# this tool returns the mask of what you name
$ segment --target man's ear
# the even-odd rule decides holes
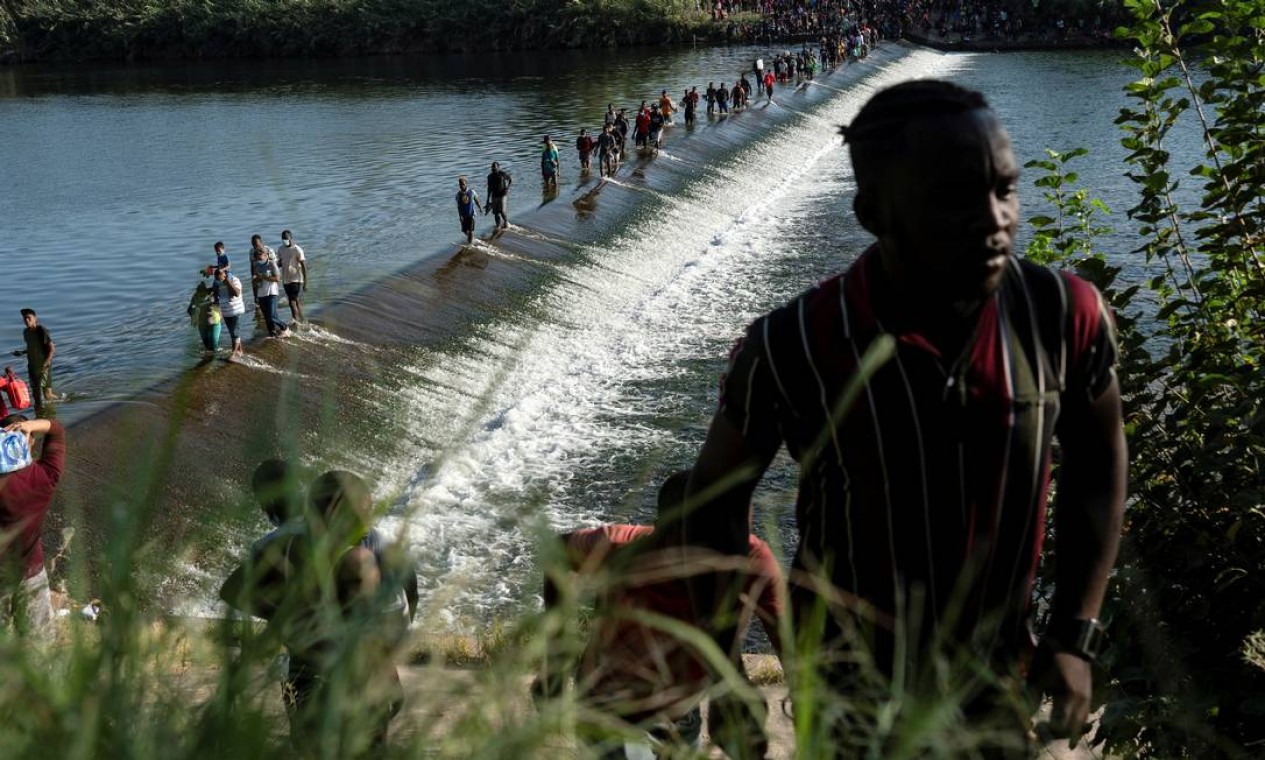
[[[853,200],[853,207],[855,215],[862,227],[877,237],[881,237],[886,231],[886,226],[883,222],[882,215],[877,212],[873,198],[870,193],[858,191]]]

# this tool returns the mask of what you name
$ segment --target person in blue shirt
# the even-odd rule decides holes
[[[456,195],[456,202],[460,220],[462,232],[466,234],[468,244],[472,243],[475,229],[475,212],[482,210],[486,215],[486,210],[482,209],[476,191],[468,187],[466,178],[462,176],[458,178],[459,190]]]
[[[549,136],[544,136],[544,146],[541,156],[541,168],[543,181],[546,188],[557,188],[557,175],[560,165],[559,152]]]
[[[215,267],[225,271],[229,271],[230,267],[229,258],[225,250],[225,244],[221,241],[217,241],[214,245],[214,251],[216,255],[216,262]]]

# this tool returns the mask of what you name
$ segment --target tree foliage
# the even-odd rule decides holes
[[[462,0],[180,0],[12,0],[0,3],[0,60],[140,60],[151,59],[354,55],[414,51],[483,51],[501,49],[585,47],[668,42],[723,32],[690,0]]]
[[[1134,21],[1118,34],[1136,45],[1130,64],[1140,76],[1125,88],[1132,101],[1117,118],[1139,199],[1128,215],[1139,227],[1132,266],[1153,272],[1142,299],[1137,288],[1115,289],[1119,267],[1095,251],[1096,215],[1105,209],[1078,190],[1064,164],[1082,152],[1056,153],[1030,165],[1046,172],[1040,182],[1060,216],[1035,218],[1034,257],[1069,263],[1103,287],[1120,316],[1123,382],[1131,455],[1129,512],[1115,592],[1109,603],[1114,645],[1105,662],[1107,706],[1099,733],[1110,752],[1143,757],[1249,757],[1265,743],[1265,673],[1259,666],[1260,630],[1265,628],[1265,340],[1265,240],[1261,239],[1265,216],[1265,6],[1255,0],[1125,0]],[[1202,137],[1204,152],[1185,180],[1179,167],[1193,157],[1174,157],[1166,147],[1173,129],[1190,124]],[[1198,182],[1198,205],[1182,204],[1179,188],[1182,181]]]

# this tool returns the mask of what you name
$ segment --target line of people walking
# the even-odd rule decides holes
[[[767,69],[762,58],[756,58],[751,70],[741,72],[731,87],[725,82],[710,82],[703,94],[695,86],[683,91],[679,101],[674,101],[665,88],[654,101],[642,100],[630,119],[627,109],[608,104],[600,129],[593,135],[588,128],[581,128],[574,144],[581,174],[590,174],[596,154],[599,176],[604,179],[613,176],[627,154],[630,133],[634,148],[652,154],[662,149],[666,127],[676,126],[675,114],[681,113],[685,127],[696,125],[698,108],[704,103],[708,117],[716,118],[751,107],[753,98],[762,95],[772,104],[776,84],[798,84],[813,78],[821,65],[837,65],[843,55],[823,46],[819,52],[805,45],[794,54],[788,51],[774,55]],[[513,181],[509,172],[493,161],[486,185],[486,200],[482,201],[466,176],[459,176],[455,199],[461,231],[469,245],[474,242],[477,216],[494,214],[494,237],[508,228],[508,198]],[[543,190],[547,193],[557,190],[561,164],[559,148],[550,135],[544,135],[540,154],[540,166]]]
[[[289,336],[294,326],[304,321],[303,298],[308,282],[307,258],[304,249],[296,243],[290,230],[283,230],[281,247],[275,249],[265,244],[258,233],[251,238],[249,273],[254,314],[262,322],[268,338],[284,338]],[[234,272],[223,241],[214,243],[215,262],[198,270],[202,278],[191,296],[187,311],[193,325],[197,329],[207,356],[213,356],[219,349],[222,330],[228,329],[230,341],[230,361],[240,360],[243,355],[241,321],[247,310],[242,281]],[[283,292],[289,307],[291,320],[288,324],[278,315],[278,304]]]

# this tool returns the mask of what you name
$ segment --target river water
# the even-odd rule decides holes
[[[719,48],[126,68],[122,69],[0,69],[0,316],[0,342],[20,343],[19,306],[35,306],[58,342],[58,377],[75,399],[61,409],[73,420],[194,364],[198,352],[183,307],[215,240],[224,240],[237,267],[255,231],[275,246],[282,228],[292,229],[311,260],[310,303],[330,314],[383,312],[379,322],[335,319],[307,341],[334,356],[404,339],[397,324],[446,320],[444,313],[387,306],[380,281],[421,261],[449,261],[425,281],[442,292],[447,268],[486,259],[523,265],[514,295],[472,317],[459,309],[444,337],[397,353],[363,400],[367,425],[410,431],[367,456],[344,456],[371,478],[391,513],[383,527],[409,542],[419,565],[430,611],[461,627],[516,608],[538,591],[534,546],[544,532],[620,519],[650,520],[657,482],[692,461],[708,422],[727,349],[748,321],[851,262],[868,241],[850,214],[852,172],[836,131],[877,88],[912,77],[943,77],[983,90],[1011,131],[1021,163],[1051,148],[1089,147],[1081,180],[1120,212],[1132,201],[1113,121],[1129,76],[1112,53],[947,54],[891,44],[870,59],[797,92],[779,91],[776,106],[669,131],[664,154],[627,167],[605,188],[579,174],[571,145],[580,126],[597,127],[607,102],[629,107],[667,87],[677,100],[685,87],[727,80],[767,49]],[[451,261],[459,239],[452,201],[456,174],[470,174],[478,190],[491,160],[508,165],[517,179],[511,209],[518,249],[483,241]],[[182,612],[209,613],[213,586],[259,526],[253,515],[237,514],[229,530],[213,532],[180,570],[188,580],[164,603]],[[777,546],[793,543],[794,470],[779,460],[755,499],[761,532]],[[564,169],[558,196],[540,195],[536,147],[547,132],[561,144]],[[1119,215],[1107,248],[1127,263],[1132,226]],[[1025,215],[1043,211],[1036,192],[1025,185]],[[552,258],[532,255],[532,241],[567,252]]]

